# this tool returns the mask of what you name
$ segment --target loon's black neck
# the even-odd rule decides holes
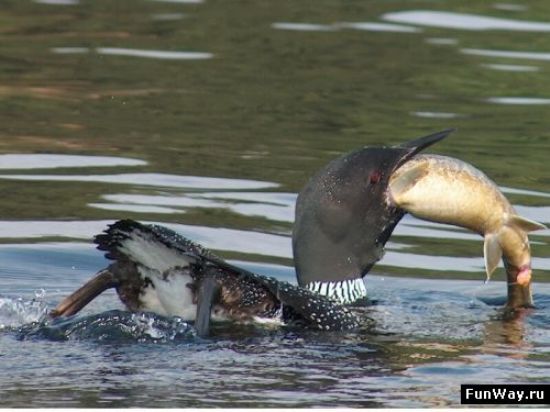
[[[298,196],[292,242],[298,284],[345,303],[367,296],[362,278],[383,255],[385,245],[405,211],[388,203],[388,186],[392,173],[424,149],[446,137],[452,130],[450,129],[392,147],[367,147],[353,151],[331,162],[310,179]]]

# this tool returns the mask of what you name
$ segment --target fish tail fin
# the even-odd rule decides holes
[[[484,253],[485,265],[487,276],[487,280],[489,280],[491,275],[497,267],[502,256],[502,248],[501,243],[506,237],[506,233],[511,230],[520,233],[526,234],[533,231],[547,229],[545,225],[518,215],[514,214],[509,216],[504,225],[498,230],[496,232],[486,233],[484,243]]]
[[[77,313],[95,298],[106,290],[117,286],[117,283],[113,274],[109,269],[104,269],[99,272],[89,281],[58,304],[56,308],[50,312],[50,316],[54,318],[61,316],[70,316]]]

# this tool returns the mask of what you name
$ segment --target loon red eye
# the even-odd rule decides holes
[[[382,176],[380,171],[375,171],[371,173],[369,177],[369,181],[371,184],[375,184],[379,182]]]

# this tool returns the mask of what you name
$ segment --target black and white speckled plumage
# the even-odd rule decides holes
[[[212,306],[207,309],[214,319],[227,319],[246,322],[262,319],[276,319],[288,324],[297,324],[309,328],[340,331],[353,329],[359,326],[359,319],[345,307],[325,297],[286,282],[279,281],[274,278],[256,274],[228,263],[200,245],[163,226],[142,224],[132,220],[121,220],[112,225],[103,233],[96,236],[95,241],[99,249],[106,252],[106,257],[115,261],[108,268],[102,271],[86,285],[64,300],[53,312],[54,316],[76,313],[95,296],[110,287],[114,287],[123,303],[132,311],[150,311],[165,315],[175,315],[194,321],[202,300],[207,299],[200,292],[201,284],[207,279],[211,282]],[[86,290],[96,294],[90,298]]]

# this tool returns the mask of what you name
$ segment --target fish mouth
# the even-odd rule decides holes
[[[526,265],[517,269],[507,266],[508,296],[506,307],[510,309],[529,308],[533,308],[534,304],[532,296],[532,291],[531,270],[530,266]]]

